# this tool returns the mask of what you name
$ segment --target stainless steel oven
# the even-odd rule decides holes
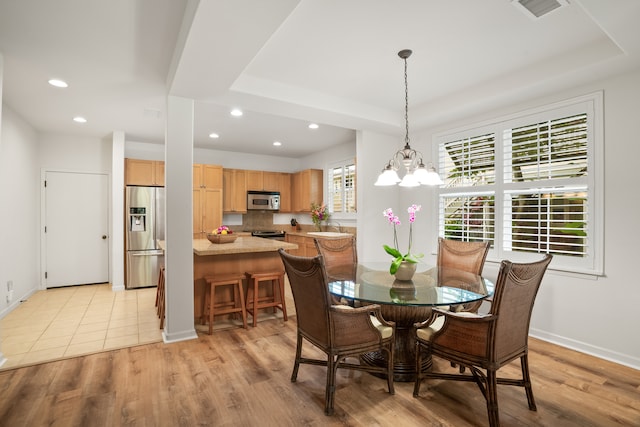
[[[277,240],[284,241],[285,239],[285,231],[263,231],[257,230],[252,232],[252,236]]]

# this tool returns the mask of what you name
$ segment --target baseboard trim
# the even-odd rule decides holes
[[[172,343],[189,340],[198,338],[195,328],[189,330],[178,332],[168,334],[165,329],[162,333],[163,341],[165,344]]]
[[[530,331],[530,336],[545,341],[583,353],[638,370],[640,370],[640,358],[599,347],[575,340],[532,328]]]
[[[6,307],[2,310],[0,310],[0,319],[4,318],[7,315],[15,309],[23,302],[25,301],[31,296],[39,290],[39,289],[35,288],[37,289],[33,289],[28,292],[23,296],[21,298],[17,299],[8,306]]]

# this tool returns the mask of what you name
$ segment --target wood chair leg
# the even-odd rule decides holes
[[[528,359],[528,355],[521,356],[521,365],[522,373],[529,409],[533,411],[537,411],[537,409],[532,389],[530,377],[529,372]]]
[[[337,363],[333,355],[329,355],[327,362],[327,375],[325,395],[325,414],[329,416],[334,414],[335,381],[336,371],[336,367]]]
[[[299,368],[302,348],[302,343],[303,339],[301,334],[298,331],[297,335],[297,339],[296,352],[294,366],[293,371],[291,377],[291,382],[296,382]]]
[[[497,395],[497,384],[496,371],[492,370],[488,370],[487,373],[486,395],[487,407],[489,422],[490,427],[500,427],[499,418]]]

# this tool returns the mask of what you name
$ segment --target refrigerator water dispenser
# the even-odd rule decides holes
[[[132,207],[129,213],[129,231],[136,232],[144,232],[147,230],[146,225],[146,208]]]

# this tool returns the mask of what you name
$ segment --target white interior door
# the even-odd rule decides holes
[[[103,283],[108,282],[109,249],[108,230],[108,176],[104,174],[97,174],[58,172],[46,172],[45,203],[45,282],[47,288],[82,284]]]

